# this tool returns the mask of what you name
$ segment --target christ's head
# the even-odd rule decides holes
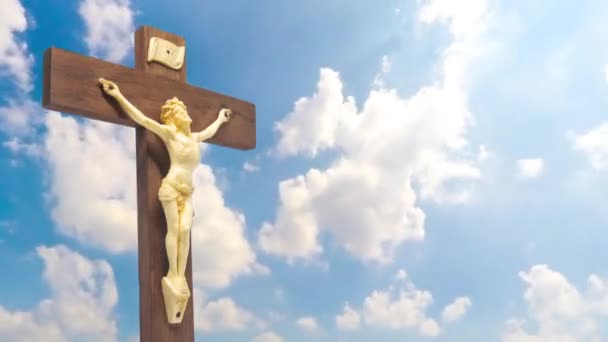
[[[163,124],[172,125],[177,128],[181,128],[186,127],[190,125],[192,121],[187,112],[185,104],[176,97],[172,97],[174,98],[167,100],[165,104],[161,108],[161,112],[160,119]]]

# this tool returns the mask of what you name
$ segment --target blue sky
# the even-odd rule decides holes
[[[195,175],[197,215],[192,229],[196,339],[214,341],[597,341],[608,339],[608,283],[605,210],[608,161],[608,123],[604,114],[608,104],[608,48],[601,42],[608,32],[604,20],[608,5],[605,1],[437,0],[369,2],[351,1],[181,2],[112,0],[52,1],[0,0],[0,264],[7,280],[0,283],[0,341],[130,341],[138,338],[138,314],[134,142],[133,131],[40,108],[42,53],[52,45],[132,67],[132,33],[140,25],[151,25],[186,37],[189,83],[255,102],[257,110],[257,149],[246,152],[207,145]]]

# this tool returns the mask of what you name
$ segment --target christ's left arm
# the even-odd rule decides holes
[[[216,120],[210,125],[201,132],[193,133],[193,137],[194,136],[198,142],[202,142],[214,136],[219,128],[222,124],[229,121],[232,113],[230,109],[223,108],[220,111]]]

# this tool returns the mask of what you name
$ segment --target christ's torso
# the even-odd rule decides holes
[[[166,146],[170,157],[170,170],[165,178],[177,184],[184,184],[190,187],[192,186],[192,175],[200,160],[200,147],[198,142],[193,136],[175,132],[170,138],[165,141]]]

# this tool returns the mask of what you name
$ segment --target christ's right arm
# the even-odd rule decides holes
[[[115,98],[122,108],[135,122],[153,132],[165,140],[167,139],[168,131],[166,127],[146,116],[124,97],[116,84],[110,81],[100,78],[99,81],[103,86],[104,91],[109,95]]]

